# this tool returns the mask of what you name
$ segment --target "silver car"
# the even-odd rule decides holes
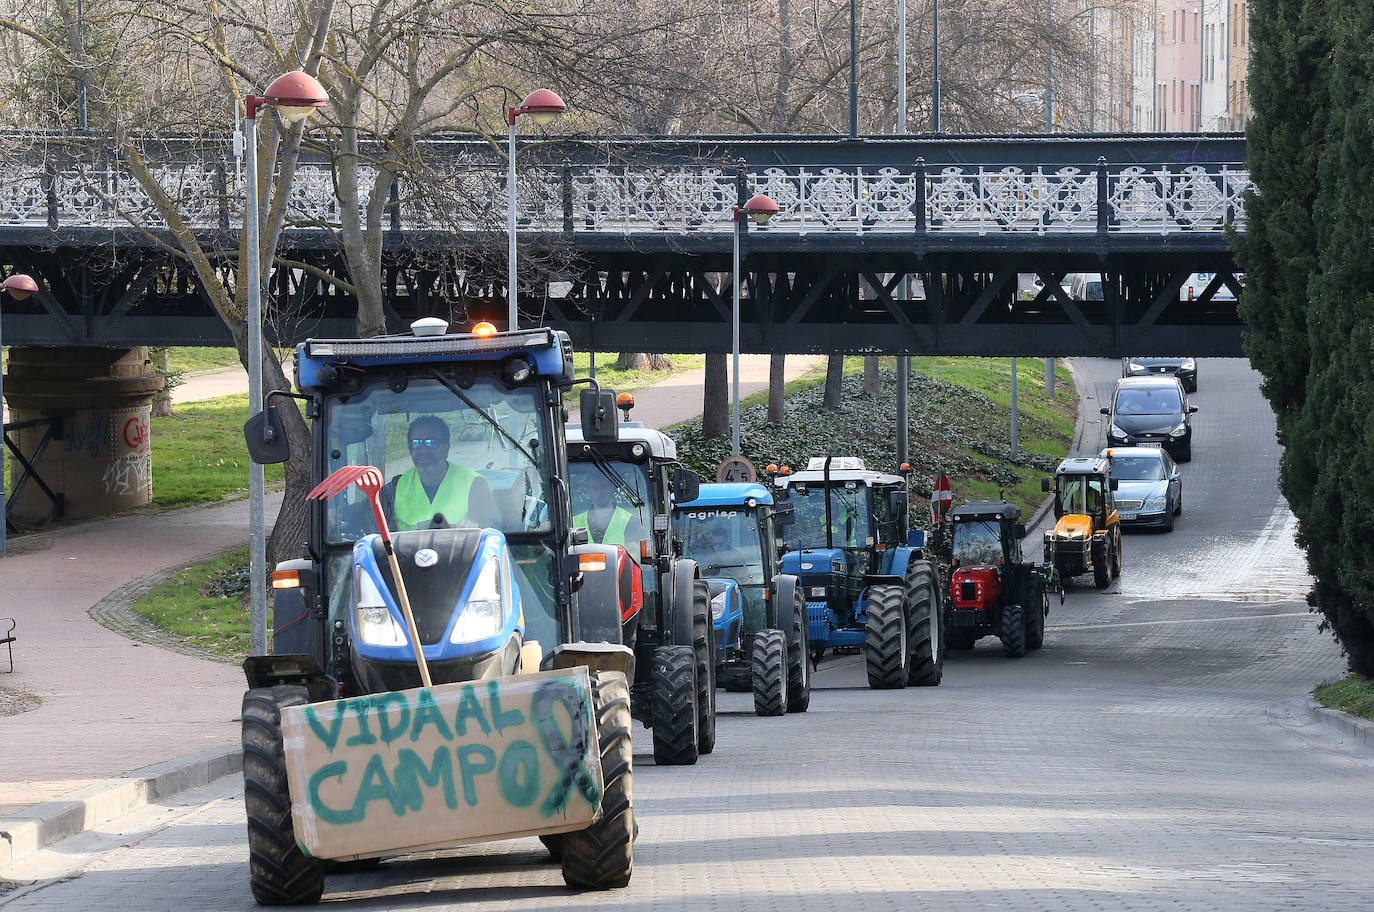
[[[1113,447],[1102,451],[1101,456],[1110,458],[1112,478],[1119,484],[1112,494],[1122,527],[1161,528],[1165,531],[1172,531],[1175,519],[1182,511],[1182,483],[1178,467],[1168,452],[1161,448]]]

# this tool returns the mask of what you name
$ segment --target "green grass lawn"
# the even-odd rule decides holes
[[[239,367],[241,363],[236,349],[217,347],[170,347],[168,353],[169,369],[175,372],[190,373],[232,367]]]
[[[134,605],[134,610],[149,621],[179,637],[186,645],[214,655],[240,661],[249,653],[250,619],[244,591],[247,586],[248,550],[242,549],[180,571],[154,587]]]
[[[241,428],[248,416],[247,394],[178,405],[176,417],[152,419],[151,430],[153,489],[153,507],[161,509],[206,503],[247,494],[249,460]],[[282,466],[266,466],[266,479],[269,484],[283,480]]]
[[[1313,696],[1320,703],[1329,708],[1346,712],[1367,719],[1374,720],[1374,681],[1357,674],[1353,674],[1340,681],[1321,685],[1315,689]]]

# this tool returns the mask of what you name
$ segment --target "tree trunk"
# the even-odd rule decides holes
[[[772,354],[770,359],[769,388],[767,422],[771,424],[777,424],[782,421],[785,396],[785,354]]]
[[[702,418],[703,437],[727,437],[730,433],[730,408],[727,371],[727,357],[724,353],[706,355]]]
[[[842,384],[844,356],[840,354],[830,354],[827,360],[827,369],[823,400],[823,408],[838,409],[842,406]]]
[[[879,365],[877,356],[870,355],[864,357],[863,374],[863,392],[871,398],[877,398],[880,392]]]
[[[174,373],[170,370],[168,347],[152,347],[150,351],[153,371],[164,378],[164,386],[156,394],[151,407],[151,418],[175,417],[171,392],[183,383],[181,372]]]
[[[623,370],[636,370],[647,372],[671,370],[673,365],[670,359],[666,355],[655,353],[622,352],[618,355],[616,366]]]

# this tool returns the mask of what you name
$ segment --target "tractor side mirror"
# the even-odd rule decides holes
[[[1101,415],[1110,415],[1110,409],[1106,407],[1103,407],[1099,410]]]
[[[616,442],[618,438],[618,427],[616,409],[616,394],[612,390],[594,389],[582,389],[579,398],[582,431],[585,440],[589,442]]]
[[[908,500],[908,494],[904,491],[891,491],[889,494],[889,503],[892,514],[896,516],[904,516],[907,510]]]
[[[696,500],[700,495],[700,478],[698,474],[688,469],[678,468],[674,470],[672,481],[672,493],[675,504],[684,504]]]
[[[1017,539],[1024,539],[1028,533],[1024,523],[1016,523],[1014,531]]]
[[[1041,488],[1042,492],[1049,493],[1052,489],[1052,483],[1051,479],[1042,477],[1041,482]]]
[[[1110,490],[1117,491],[1119,487],[1119,478],[1110,478]]]
[[[250,457],[253,462],[266,465],[282,463],[288,460],[290,450],[288,441],[276,407],[270,405],[246,422],[244,426],[244,437]]]
[[[787,527],[793,524],[796,519],[796,511],[795,504],[788,502],[783,502],[775,505],[772,514],[779,529]]]

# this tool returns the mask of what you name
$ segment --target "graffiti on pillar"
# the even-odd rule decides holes
[[[130,453],[112,461],[107,468],[103,476],[104,489],[106,494],[125,496],[141,495],[147,492],[151,484],[151,460],[149,452],[142,453]]]
[[[78,414],[64,431],[66,453],[83,453],[90,458],[99,459],[106,450],[106,443],[109,433],[108,415],[103,414]]]
[[[123,425],[123,439],[126,447],[130,450],[136,452],[148,452],[150,444],[150,432],[148,415],[141,413],[128,418]]]

